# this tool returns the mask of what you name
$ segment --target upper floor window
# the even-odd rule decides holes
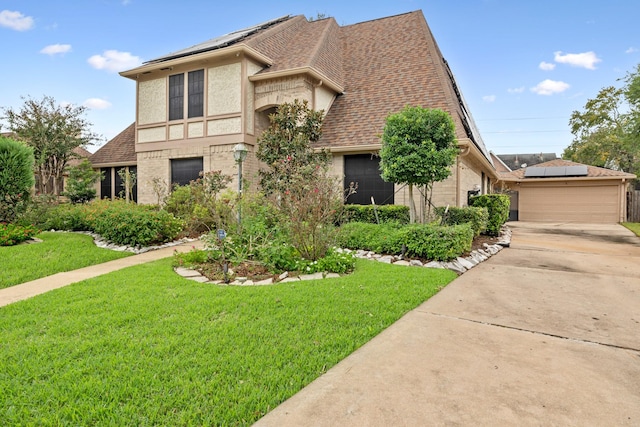
[[[178,74],[169,76],[169,120],[179,120],[184,118],[185,104],[184,100],[185,84],[185,78],[186,76],[187,96],[186,110],[188,118],[199,117],[203,117],[204,93],[204,70],[197,70],[186,73]]]

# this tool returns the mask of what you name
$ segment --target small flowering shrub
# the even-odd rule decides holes
[[[21,226],[13,224],[8,224],[0,223],[0,246],[12,246],[18,244],[31,238],[38,233],[40,233],[38,229],[32,226]]]
[[[341,251],[334,249],[330,249],[323,258],[321,258],[315,261],[310,261],[302,259],[297,262],[294,270],[298,271],[305,274],[311,274],[319,272],[326,272],[342,274],[352,272],[355,266],[356,258],[354,254],[349,251]]]

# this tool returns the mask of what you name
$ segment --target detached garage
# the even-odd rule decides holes
[[[517,170],[502,176],[505,186],[519,195],[511,200],[517,200],[517,213],[519,221],[550,222],[616,223],[626,221],[626,193],[628,185],[635,175],[592,166],[584,165],[560,159],[557,159],[530,167]]]

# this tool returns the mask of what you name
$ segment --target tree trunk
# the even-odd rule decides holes
[[[410,217],[410,223],[413,224],[415,223],[416,215],[416,209],[414,197],[413,192],[413,184],[409,184],[408,186],[409,196]]]

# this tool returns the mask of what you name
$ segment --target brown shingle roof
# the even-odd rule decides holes
[[[450,113],[456,125],[457,138],[471,138],[490,162],[489,155],[461,98],[454,87],[455,82],[420,10],[408,13],[342,27],[340,31],[345,92],[336,99],[325,120],[322,138],[318,144],[326,146],[351,146],[379,144],[382,131],[388,114],[398,112],[408,105],[442,109]]]
[[[137,162],[137,157],[135,151],[135,121],[119,134],[108,142],[93,154],[89,159],[94,166],[117,164],[122,164],[135,165]]]
[[[562,159],[553,160],[538,164],[531,168],[544,167],[556,167],[579,166],[587,166],[587,176],[581,178],[622,178],[631,179],[635,178],[635,175],[624,172],[588,165],[584,165],[575,162]],[[522,168],[510,173],[510,176],[513,180],[546,179],[550,178],[525,178],[525,172],[527,168]]]

